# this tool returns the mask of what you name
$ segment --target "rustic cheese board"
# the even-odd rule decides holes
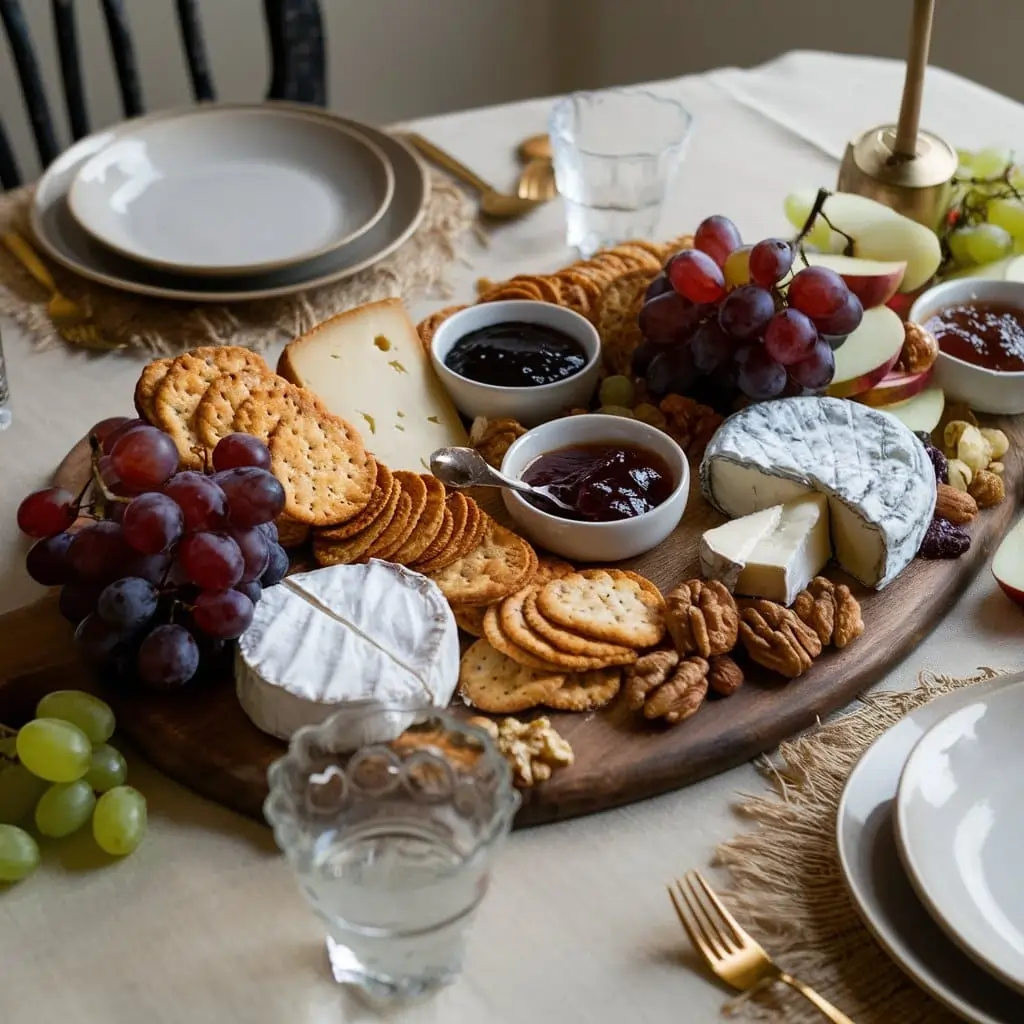
[[[830,568],[829,577],[847,582],[862,605],[865,633],[858,641],[841,650],[827,647],[806,676],[790,681],[748,664],[744,685],[728,699],[708,700],[698,715],[672,728],[648,722],[617,702],[600,711],[583,714],[547,712],[554,726],[573,746],[576,762],[541,785],[524,791],[517,826],[553,822],[614,807],[676,789],[748,761],[851,701],[912,653],[950,610],[977,573],[987,566],[996,547],[1018,514],[1024,479],[1024,426],[1018,417],[985,420],[1006,432],[1011,444],[1005,459],[1006,500],[978,515],[968,527],[972,547],[957,560],[914,560],[887,588],[874,592]],[[121,731],[161,770],[201,795],[251,817],[261,819],[268,764],[283,754],[285,744],[255,728],[236,699],[230,660],[207,682],[180,693],[124,692],[107,685],[84,666],[72,646],[72,628],[59,617],[54,599],[0,617],[0,635],[8,639],[0,649],[0,720],[15,723],[28,716],[41,694],[57,688],[81,688],[100,693],[114,706]],[[678,528],[661,546],[623,565],[643,574],[665,591],[698,573],[697,549],[702,532],[725,521],[700,495],[699,481],[693,480],[689,506]],[[57,471],[57,483],[71,487],[87,472],[88,450],[83,441]],[[497,517],[503,515],[495,502],[488,506]]]

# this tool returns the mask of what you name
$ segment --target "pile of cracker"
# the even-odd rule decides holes
[[[590,711],[607,705],[621,689],[623,668],[636,662],[641,651],[659,644],[665,635],[664,600],[656,585],[637,573],[615,569],[589,569],[578,572],[566,563],[544,557],[530,582],[502,600],[483,606],[456,608],[456,621],[464,631],[481,637],[465,651],[460,664],[459,692],[467,704],[484,711],[505,714],[524,711],[540,705],[563,711]]]
[[[599,329],[605,295],[619,280],[628,275],[632,282],[643,281],[640,294],[661,270],[667,259],[680,249],[692,247],[693,235],[686,235],[663,244],[640,240],[631,241],[599,252],[589,259],[579,261],[552,274],[523,274],[499,283],[484,279],[477,282],[479,303],[511,299],[543,301],[567,307],[590,319]],[[439,310],[419,323],[417,329],[423,344],[429,348],[434,333],[443,321],[467,306],[454,305]],[[617,308],[619,302],[617,298],[612,304]]]

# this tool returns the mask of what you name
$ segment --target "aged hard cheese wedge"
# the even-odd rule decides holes
[[[706,448],[700,471],[702,490],[712,505],[733,518],[748,515],[817,491],[828,497],[831,538],[838,562],[851,575],[869,587],[884,588],[915,556],[934,510],[936,491],[935,475],[922,443],[897,418],[854,402],[830,398],[802,397],[755,404],[728,418]]]
[[[700,543],[699,553],[702,573],[707,578],[718,579],[736,594],[765,598],[788,606],[829,560],[831,553],[828,504],[825,494],[813,493],[796,500],[739,518],[704,533]]]
[[[239,640],[236,662],[236,689],[241,706],[259,729],[286,740],[301,726],[318,723],[336,711],[376,703],[417,701],[427,705],[447,706],[457,684],[460,654],[457,628],[451,610],[437,586],[423,576],[391,563],[371,559],[367,564],[337,566],[294,575],[263,592],[252,623]],[[355,734],[353,746],[379,738]]]
[[[371,303],[333,317],[287,345],[279,360],[277,371],[287,379],[318,394],[331,411],[357,425],[369,451],[392,469],[420,472],[429,468],[429,455],[439,447],[467,445],[467,435],[453,404],[432,370],[422,344],[400,300],[392,299]]]

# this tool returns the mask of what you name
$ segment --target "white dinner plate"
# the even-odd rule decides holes
[[[336,115],[302,110],[311,115],[356,128],[382,149],[391,163],[395,178],[394,197],[379,222],[355,241],[316,259],[264,274],[222,278],[169,274],[121,257],[93,239],[72,217],[67,202],[67,192],[80,165],[113,141],[125,127],[172,116],[178,112],[154,114],[86,137],[73,145],[48,167],[37,186],[30,215],[31,228],[40,248],[57,263],[82,277],[113,288],[152,297],[193,302],[231,302],[277,297],[340,281],[379,262],[408,240],[422,220],[429,196],[429,178],[418,156],[404,142],[377,129]],[[288,103],[272,105],[292,109]]]
[[[394,192],[394,173],[384,152],[369,139],[337,121],[294,109],[260,105],[248,107],[200,106],[185,113],[124,127],[115,139],[80,166],[68,192],[68,205],[77,222],[96,239],[122,255],[172,273],[227,276],[264,273],[320,257],[355,240],[381,219]]]
[[[909,877],[917,893],[934,918],[969,955],[1009,985],[1024,993],[1024,835],[1024,685],[1015,685],[984,694],[951,712],[920,739],[907,761],[900,780],[895,813],[897,846]]]
[[[893,813],[900,775],[909,753],[930,727],[958,708],[1019,682],[1024,676],[1019,673],[972,686],[936,699],[902,718],[865,752],[848,778],[837,812],[837,843],[841,872],[857,911],[878,942],[911,979],[943,1005],[974,1024],[1020,1024],[1024,1019],[1024,998],[979,967],[951,941],[918,900],[901,863],[894,834]]]

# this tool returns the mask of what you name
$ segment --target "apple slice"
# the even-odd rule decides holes
[[[1018,256],[1010,261],[1005,268],[1004,276],[1006,280],[1019,282],[1024,281],[1024,256]]]
[[[841,276],[849,288],[860,300],[864,309],[885,305],[898,290],[907,266],[905,261],[879,261],[828,253],[806,253],[808,265],[827,267]]]
[[[1002,590],[1017,604],[1024,605],[1024,519],[1022,519],[1006,534],[996,551],[992,563],[992,573]]]
[[[835,352],[835,375],[827,390],[829,396],[842,398],[862,394],[879,384],[896,363],[902,350],[904,339],[904,326],[899,316],[885,305],[865,310],[861,324]]]
[[[908,400],[883,407],[881,411],[891,414],[900,420],[911,430],[931,433],[941,420],[944,411],[945,397],[941,387],[932,386]]]
[[[930,366],[927,370],[915,373],[890,372],[876,386],[865,392],[856,395],[856,400],[876,408],[901,403],[912,398],[926,389],[932,378],[934,368]]]
[[[904,292],[914,292],[934,276],[941,262],[941,248],[938,238],[932,230],[869,198],[847,193],[834,193],[825,200],[823,211],[834,228],[853,239],[853,256],[880,261],[906,262],[907,267],[899,289]],[[796,202],[814,201],[814,193],[794,193]]]

